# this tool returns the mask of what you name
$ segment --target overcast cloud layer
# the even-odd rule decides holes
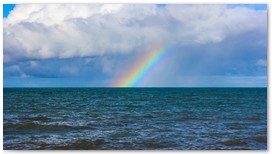
[[[146,86],[249,86],[266,86],[267,52],[267,10],[257,10],[253,8],[240,6],[232,7],[225,5],[170,5],[162,6],[147,4],[142,5],[100,4],[37,4],[33,5],[21,4],[16,6],[4,20],[4,86],[15,86],[11,83],[15,80],[22,82],[16,85],[27,86],[26,81],[31,84],[32,78],[42,78],[47,81],[51,78],[76,78],[80,81],[70,86],[106,86],[118,77],[134,59],[135,55],[144,55],[148,52],[147,48],[158,44],[163,47],[171,46],[176,54],[170,65],[166,66],[165,71],[160,78],[146,83]],[[40,79],[36,86],[44,86]],[[53,85],[54,81],[46,83],[48,86]],[[225,80],[226,85],[222,84]]]

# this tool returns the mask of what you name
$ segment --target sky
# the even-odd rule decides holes
[[[3,4],[3,65],[4,87],[267,87],[267,5],[235,4],[228,5],[172,4],[48,4],[27,4],[7,5]]]
[[[10,11],[14,9],[15,5],[16,4],[3,4],[3,17],[6,18],[9,14]]]

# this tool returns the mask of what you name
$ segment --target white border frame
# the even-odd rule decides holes
[[[272,92],[269,86],[271,74],[271,66],[270,62],[272,54],[269,53],[271,44],[269,43],[271,34],[270,25],[271,27],[271,18],[270,14],[271,4],[272,0],[241,0],[237,1],[233,0],[204,0],[206,1],[200,0],[148,0],[150,1],[142,0],[130,0],[132,1],[124,0],[40,0],[36,1],[32,0],[1,0],[1,5],[0,9],[2,20],[3,18],[3,4],[11,4],[34,3],[112,3],[110,4],[117,3],[131,3],[148,4],[152,3],[159,4],[267,4],[268,16],[268,39],[267,60],[268,64],[267,73],[267,119],[268,117],[267,125],[268,133],[267,131],[268,140],[267,145],[267,150],[259,151],[251,150],[192,150],[188,151],[186,150],[156,151],[129,151],[125,150],[119,151],[113,151],[109,150],[105,151],[94,151],[90,150],[86,151],[78,151],[80,150],[74,151],[72,150],[68,151],[60,150],[56,151],[38,150],[37,151],[33,150],[29,151],[25,150],[11,151],[13,150],[3,150],[3,20],[0,21],[2,26],[2,30],[0,31],[1,35],[1,50],[2,48],[1,56],[0,71],[1,77],[0,83],[2,87],[0,91],[1,104],[0,109],[0,116],[1,122],[0,133],[1,131],[0,138],[0,145],[1,153],[42,153],[46,152],[55,153],[76,153],[80,152],[103,153],[126,153],[130,152],[135,153],[190,153],[196,153],[196,154],[204,152],[205,153],[231,153],[235,154],[248,153],[271,153],[271,137],[270,126],[272,115],[268,112],[271,111],[271,98]]]

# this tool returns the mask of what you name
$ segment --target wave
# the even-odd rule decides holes
[[[24,123],[22,124],[5,124],[3,128],[4,128],[4,131],[11,129],[20,130],[32,130],[49,131],[57,131],[74,130],[92,130],[96,128],[89,126],[77,126],[61,125],[43,125],[35,123]]]

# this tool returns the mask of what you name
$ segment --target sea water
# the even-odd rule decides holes
[[[123,149],[129,150],[140,149],[151,150],[160,149],[165,150],[169,149],[178,150],[231,149],[258,149],[262,150],[267,149],[267,88],[4,88],[3,115],[3,143],[4,149],[100,149],[120,150]]]

